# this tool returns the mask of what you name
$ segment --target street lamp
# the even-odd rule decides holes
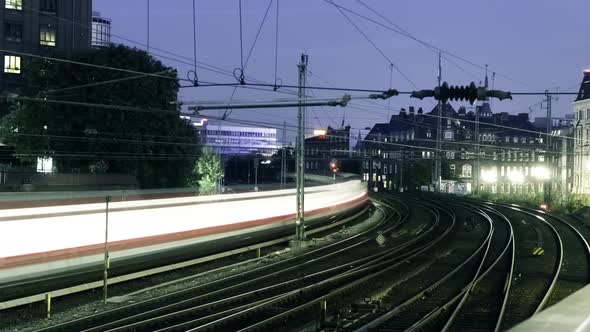
[[[550,178],[549,170],[545,167],[541,166],[535,166],[531,168],[531,175],[535,178],[543,180],[546,180]]]
[[[333,176],[333,183],[337,182],[336,181],[336,174],[338,170],[337,163],[334,161],[333,160],[330,164],[330,168],[332,172]]]
[[[481,171],[481,179],[483,182],[490,183],[496,183],[497,179],[497,171],[495,167],[494,168],[488,169],[489,170],[483,169]]]

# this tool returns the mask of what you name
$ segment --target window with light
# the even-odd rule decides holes
[[[50,27],[42,27],[40,30],[40,45],[55,47],[56,45],[56,30]]]
[[[5,0],[5,8],[8,9],[18,10],[22,10],[22,0]]]
[[[19,56],[15,56],[5,55],[4,60],[4,73],[20,74],[21,72],[21,59]]]

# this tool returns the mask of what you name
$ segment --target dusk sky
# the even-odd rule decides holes
[[[588,23],[590,0],[550,1],[546,0],[446,1],[388,1],[362,0],[367,4],[416,37],[481,66],[489,64],[490,72],[496,72],[495,88],[516,92],[534,92],[555,89],[576,91],[582,77],[582,69],[590,67],[590,43]],[[297,64],[301,51],[309,55],[309,85],[323,85],[375,89],[389,89],[390,74],[389,63],[350,23],[334,6],[323,0],[280,0],[278,75],[285,84],[297,84]],[[239,20],[238,1],[197,0],[197,60],[230,71],[240,66]],[[436,83],[438,54],[423,45],[351,14],[347,14],[419,89],[432,89]],[[151,47],[181,55],[187,59],[176,58],[188,63],[193,56],[192,0],[151,0]],[[112,41],[134,45],[115,36],[123,37],[142,44],[146,44],[146,0],[94,0],[94,9],[112,20]],[[339,126],[345,110],[347,122],[356,130],[387,120],[388,101],[381,101],[376,104],[360,101],[347,108],[317,108],[308,110],[308,127]],[[272,83],[274,78],[276,0],[271,8],[251,58],[245,70],[245,76]],[[484,80],[484,70],[447,55],[453,63],[443,59],[443,79],[454,85],[463,85]],[[270,0],[243,0],[244,59],[251,45]],[[230,118],[280,123],[284,121],[295,125],[295,109],[235,110]],[[542,116],[545,111],[540,108],[541,96],[515,96],[513,101],[493,101],[493,112],[507,111],[511,113],[528,112],[528,106],[533,106],[533,116]],[[179,98],[183,100],[208,99],[226,100],[234,88],[200,88],[182,89]],[[432,99],[422,101],[399,95],[390,100],[391,113],[411,105],[429,110],[436,104]],[[289,95],[238,89],[235,99],[245,100],[281,98]],[[336,3],[384,24],[391,25],[353,0],[337,0]],[[235,82],[234,78],[198,69],[200,81],[221,82]],[[571,111],[572,96],[561,96],[560,100],[554,103],[553,114],[563,115]],[[401,91],[410,91],[416,88],[394,69],[392,87]],[[185,77],[191,66],[162,58],[163,63],[178,68],[180,77]],[[342,93],[315,91],[316,96],[341,96]],[[469,104],[453,103],[454,108]],[[155,55],[170,55],[154,50]],[[206,112],[212,116],[220,113]]]

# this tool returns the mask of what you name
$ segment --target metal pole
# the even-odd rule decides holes
[[[438,106],[437,130],[436,147],[436,155],[434,177],[435,177],[434,182],[436,186],[436,191],[441,192],[441,148],[442,126],[442,113],[443,105],[442,101],[439,101]],[[439,68],[438,83],[440,89],[442,82],[442,56],[439,51],[439,60],[438,64]]]
[[[546,181],[544,191],[544,200],[546,204],[550,203],[552,187],[551,189],[553,175],[552,172],[552,163],[551,159],[553,158],[551,152],[551,142],[552,120],[552,97],[548,90],[545,90],[546,100],[546,126],[547,130],[546,141],[546,145],[545,162],[547,166],[547,171],[550,172],[550,176]]]
[[[258,171],[258,160],[256,157],[254,160],[255,178],[255,182],[254,191],[258,191],[258,183],[257,179]]]
[[[296,240],[298,241],[305,240],[304,211],[304,190],[305,182],[304,178],[305,174],[305,161],[304,157],[305,147],[305,106],[303,105],[305,101],[305,92],[306,76],[308,60],[308,55],[302,54],[298,65],[299,81],[298,96],[299,100],[298,115],[297,157],[296,188]]]
[[[405,150],[402,150],[402,162],[400,166],[400,183],[399,192],[403,192],[403,171],[405,164]]]
[[[287,141],[286,134],[286,122],[284,122],[283,125],[283,135],[282,133],[283,141],[281,153],[281,187],[283,190],[286,186],[286,149],[286,139]]]
[[[110,263],[109,260],[108,236],[108,223],[109,203],[113,197],[107,195],[105,198],[106,205],[105,214],[105,233],[104,256],[104,262],[103,285],[103,303],[105,304],[107,303],[108,291],[107,289],[108,285],[108,271]]]
[[[147,52],[149,55],[150,51],[150,0],[147,0],[147,32]]]

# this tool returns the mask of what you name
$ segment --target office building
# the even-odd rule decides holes
[[[92,36],[91,43],[92,47],[106,47],[111,45],[111,19],[101,17],[100,12],[93,11],[92,16]]]
[[[7,50],[21,53],[21,54],[6,52],[0,55],[1,68],[0,79],[0,93],[6,93],[15,89],[21,76],[26,70],[28,58],[22,54],[26,53],[50,56],[57,53],[68,53],[89,49],[91,35],[90,31],[92,10],[92,0],[2,0],[0,6],[0,48]]]

